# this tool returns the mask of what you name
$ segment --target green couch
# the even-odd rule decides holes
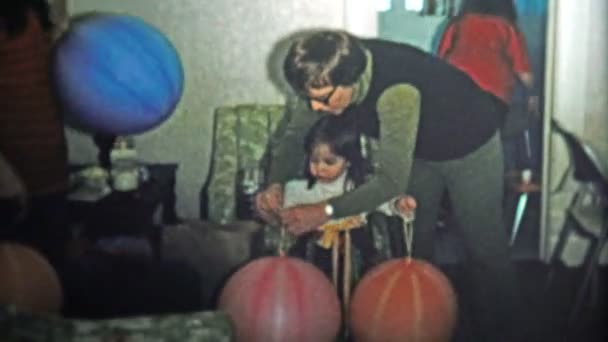
[[[108,342],[112,341],[135,342],[184,342],[195,341],[224,342],[233,341],[232,326],[226,315],[220,312],[198,312],[186,314],[177,314],[157,316],[146,316],[116,319],[98,320],[85,320],[65,319],[57,316],[34,314],[20,311],[13,306],[0,306],[0,341],[21,342]]]

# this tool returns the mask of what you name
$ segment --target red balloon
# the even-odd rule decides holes
[[[363,278],[355,289],[350,308],[350,323],[353,335],[357,342],[375,341],[426,342],[441,342],[450,340],[456,322],[457,312],[457,300],[452,287],[446,276],[427,262],[410,259],[395,259],[383,263],[370,270]]]
[[[235,325],[236,341],[259,342],[334,341],[340,329],[341,317],[340,303],[335,290],[328,278],[313,265],[302,260],[283,256],[277,257],[265,257],[250,262],[231,276],[221,293],[218,307],[228,313]]]

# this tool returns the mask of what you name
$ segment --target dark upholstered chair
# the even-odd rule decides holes
[[[562,127],[558,122],[552,121],[552,129],[563,138],[568,148],[569,156],[572,162],[574,179],[580,184],[567,210],[566,220],[553,253],[550,260],[552,266],[560,258],[571,232],[575,231],[590,241],[590,245],[586,253],[583,265],[585,269],[582,281],[578,288],[574,304],[570,312],[569,323],[573,323],[578,316],[590,289],[591,281],[596,274],[602,249],[604,248],[608,239],[608,173],[605,166],[590,147],[576,136]]]

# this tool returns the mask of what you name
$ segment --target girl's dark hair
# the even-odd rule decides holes
[[[335,154],[342,157],[350,164],[347,170],[347,181],[351,183],[356,187],[364,183],[368,175],[372,173],[372,166],[370,162],[364,155],[362,151],[361,140],[361,134],[357,126],[356,121],[345,115],[331,115],[327,114],[320,118],[309,130],[305,138],[304,147],[306,154],[306,176],[309,187],[313,186],[316,180],[310,173],[309,165],[311,156],[315,147],[321,144],[327,144],[331,151]]]
[[[37,16],[41,26],[45,31],[49,32],[53,27],[53,26],[50,16],[50,10],[48,2],[45,0],[0,0],[0,29],[5,30],[10,38],[22,33],[25,29],[27,25],[27,20],[28,12],[31,11]]]
[[[350,85],[354,84],[365,68],[366,62],[365,52],[357,38],[343,31],[321,31],[300,38],[293,42],[284,61],[283,70],[287,81],[295,91],[305,95],[310,88],[319,88],[327,86]]]
[[[461,6],[460,16],[469,13],[475,13],[499,16],[514,24],[517,22],[517,12],[514,4],[514,0],[464,0]]]

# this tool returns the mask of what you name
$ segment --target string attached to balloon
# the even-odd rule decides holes
[[[280,229],[280,234],[277,253],[280,256],[285,256],[286,252],[285,252],[287,244],[287,235],[286,230],[287,230],[286,226],[282,226],[278,229]]]
[[[279,229],[279,236],[277,246],[277,250],[276,255],[283,256],[288,255],[288,252],[296,242],[297,238],[296,236],[289,232],[286,225],[282,225],[278,227],[272,227],[272,229]]]
[[[338,277],[340,246],[340,233],[342,233],[344,238],[344,244],[342,247],[344,252],[343,257],[342,298],[344,317],[347,317],[349,303],[350,303],[352,263],[352,241],[350,233],[352,229],[360,228],[367,223],[366,215],[355,215],[340,219],[332,220],[321,226],[319,230],[323,232],[322,236],[317,240],[317,244],[321,247],[327,249],[332,248],[332,280],[336,289],[340,286]]]
[[[412,260],[413,250],[413,224],[415,217],[415,210],[409,211],[411,212],[400,214],[403,221],[404,241],[406,249],[406,258],[409,262]]]

